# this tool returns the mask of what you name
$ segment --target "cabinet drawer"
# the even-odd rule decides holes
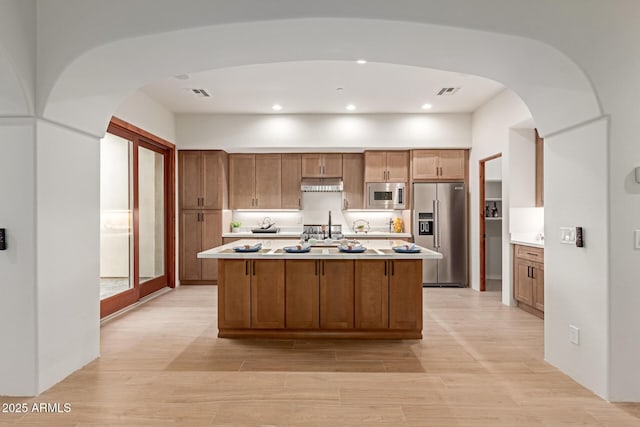
[[[515,257],[537,262],[544,263],[544,248],[539,248],[521,245],[515,245]]]

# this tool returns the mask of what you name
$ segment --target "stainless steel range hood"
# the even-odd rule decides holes
[[[343,192],[343,181],[339,178],[303,178],[301,184],[301,192]]]

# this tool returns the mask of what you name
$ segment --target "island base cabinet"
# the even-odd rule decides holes
[[[329,261],[321,260],[320,263],[320,328],[327,329],[352,329],[354,325],[354,260],[335,260]]]
[[[319,328],[319,268],[320,260],[285,260],[286,329],[315,329]]]
[[[219,264],[218,303],[218,325],[220,329],[229,328],[250,328],[251,324],[251,278],[250,274],[251,264],[251,260],[242,260],[220,259]]]
[[[355,263],[355,327],[359,329],[384,329],[389,327],[389,291],[388,260],[357,260]]]
[[[251,327],[256,328],[273,329],[284,328],[285,324],[285,308],[284,304],[285,298],[285,273],[283,260],[252,260],[251,271]]]
[[[422,325],[423,321],[422,314],[423,307],[422,298],[422,260],[392,260],[388,262],[390,267],[389,292],[389,329],[417,330],[422,330]],[[416,286],[417,282],[421,285]]]

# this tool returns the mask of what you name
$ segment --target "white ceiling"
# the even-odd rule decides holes
[[[228,68],[189,74],[187,79],[169,78],[146,85],[142,90],[174,113],[215,113],[260,114],[337,113],[425,113],[421,106],[427,102],[433,106],[428,113],[456,113],[473,111],[503,89],[502,85],[494,81],[471,75],[408,66],[379,63],[358,64],[354,61],[302,61],[296,62],[262,64]],[[460,87],[455,94],[447,96],[435,96],[444,87]],[[204,89],[212,96],[208,98],[198,97],[192,93],[191,88]],[[356,105],[356,111],[350,112],[344,107],[350,103]],[[272,109],[272,104],[282,105],[282,110],[277,112]]]

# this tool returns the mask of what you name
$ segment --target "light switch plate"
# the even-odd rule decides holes
[[[634,248],[636,249],[640,249],[640,229],[636,229],[635,231],[634,229]]]
[[[569,325],[569,341],[575,345],[579,345],[579,328],[573,325]]]
[[[576,238],[575,228],[573,227],[560,227],[560,241],[561,243],[570,244],[575,244]]]

